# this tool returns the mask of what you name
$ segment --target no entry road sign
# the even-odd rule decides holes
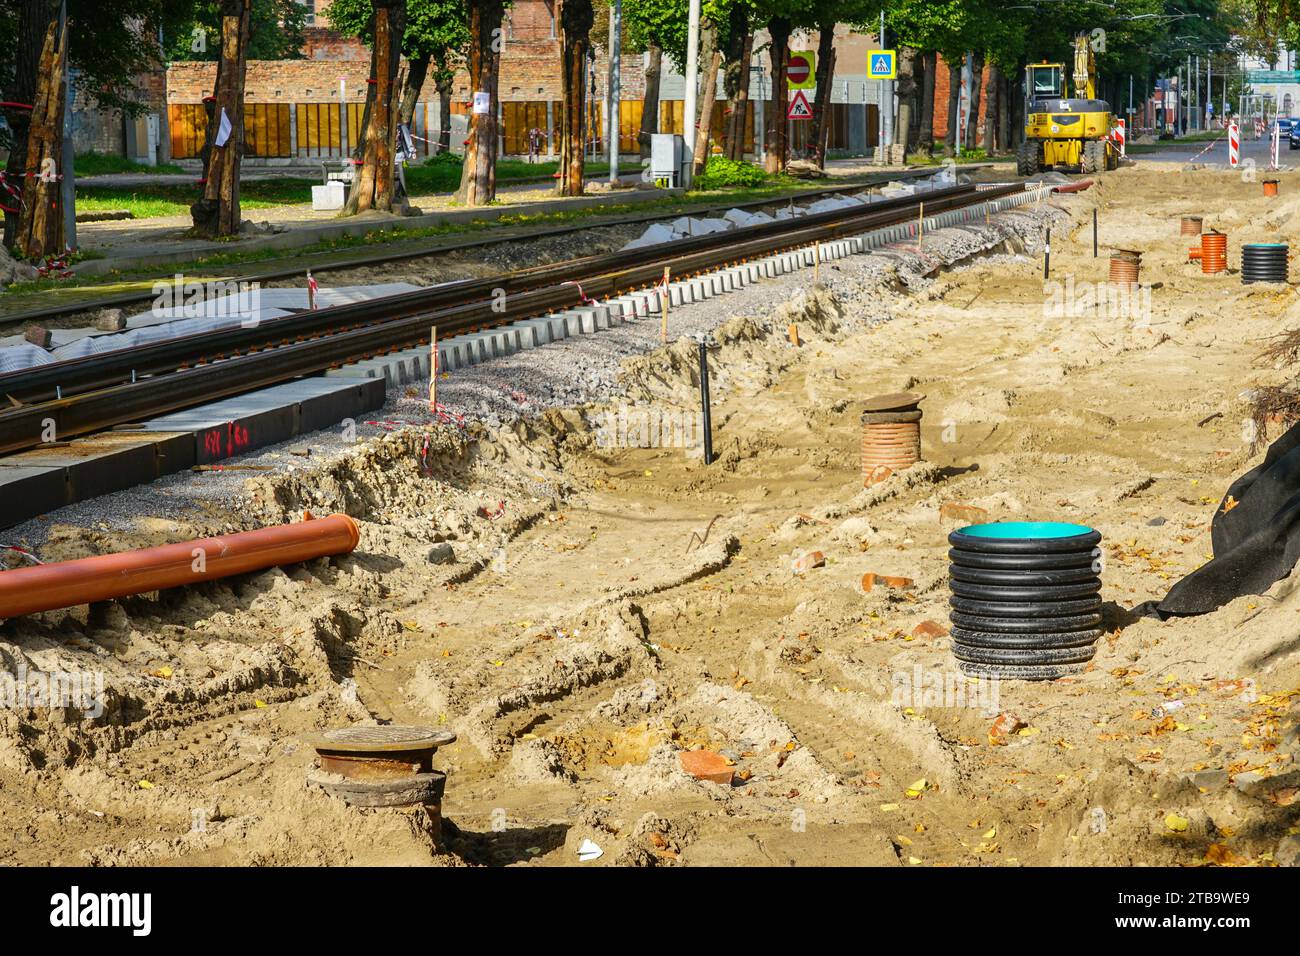
[[[802,89],[811,89],[815,87],[815,70],[816,56],[813,51],[791,51],[787,63],[787,71],[788,87],[795,90]]]

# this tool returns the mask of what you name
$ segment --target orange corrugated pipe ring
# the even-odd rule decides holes
[[[1130,250],[1118,250],[1111,254],[1109,265],[1109,281],[1113,284],[1121,286],[1135,286],[1139,284],[1139,276],[1141,253]]]
[[[1263,195],[1266,197],[1277,197],[1279,188],[1279,180],[1264,180],[1262,184],[1263,188]]]
[[[893,473],[910,467],[921,460],[920,424],[922,413],[918,406],[924,396],[914,393],[893,393],[874,397],[866,402],[862,418],[861,466],[864,486],[872,485]]]
[[[1181,219],[1180,231],[1182,235],[1195,235],[1199,236],[1203,230],[1203,218],[1195,216],[1183,216]]]
[[[304,521],[229,535],[9,570],[0,572],[0,618],[9,618],[177,587],[353,551],[359,542],[359,530],[354,520],[343,513],[315,519],[308,514]]]
[[[1201,259],[1202,272],[1207,275],[1227,271],[1227,234],[1216,231],[1202,234]]]

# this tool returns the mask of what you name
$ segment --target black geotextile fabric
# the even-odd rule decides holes
[[[1292,571],[1300,557],[1300,425],[1294,425],[1270,446],[1263,462],[1231,484],[1212,521],[1212,560],[1176,583],[1153,610],[1161,616],[1202,614],[1213,610],[1244,594],[1260,594]],[[1225,511],[1229,499],[1238,504]]]

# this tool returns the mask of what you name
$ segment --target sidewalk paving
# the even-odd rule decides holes
[[[450,222],[489,221],[509,215],[532,214],[560,209],[643,202],[680,195],[680,190],[665,190],[649,187],[590,193],[581,197],[556,197],[550,182],[499,186],[497,205],[485,207],[467,207],[457,204],[452,193],[413,195],[410,202],[422,211],[419,216],[399,216],[376,212],[342,218],[337,211],[313,211],[309,202],[248,210],[243,218],[256,224],[269,224],[273,229],[233,241],[215,241],[185,236],[192,224],[188,215],[78,223],[78,246],[101,257],[80,262],[74,270],[80,274],[100,274],[115,269],[125,269],[144,264],[190,261],[209,253],[301,246],[349,234],[360,235],[390,225],[416,230]],[[624,175],[624,182],[636,180]]]

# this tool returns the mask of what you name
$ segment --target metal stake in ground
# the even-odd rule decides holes
[[[705,465],[711,464],[713,457],[713,451],[711,429],[711,410],[708,361],[707,355],[708,343],[708,336],[701,336],[698,341],[698,349],[700,392],[702,409],[703,453],[703,460]]]
[[[1095,207],[1092,212],[1093,238],[1093,257],[1098,258],[1098,213]]]
[[[1048,279],[1050,271],[1050,225],[1046,229],[1045,239],[1043,276],[1044,280]]]
[[[437,409],[437,386],[438,364],[437,339],[437,326],[433,325],[431,329],[430,340],[430,364],[429,407],[430,413],[436,415]]]
[[[660,299],[661,321],[661,344],[667,344],[668,338],[668,315],[670,303],[669,283],[670,279],[670,267],[666,266],[664,268]]]

